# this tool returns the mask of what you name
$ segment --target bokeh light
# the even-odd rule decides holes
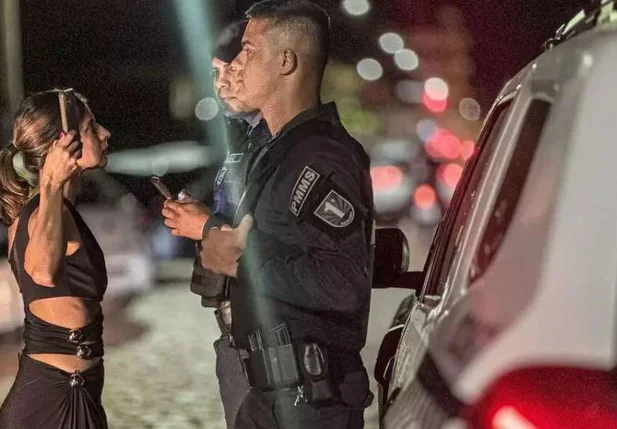
[[[366,0],[344,0],[342,3],[342,7],[344,11],[350,15],[355,16],[361,16],[369,12],[370,8],[370,3]]]
[[[383,69],[381,65],[377,60],[370,58],[366,58],[359,61],[356,68],[359,75],[364,79],[368,81],[375,81],[379,79],[383,76]]]
[[[418,186],[414,192],[413,197],[413,201],[416,207],[423,209],[429,209],[436,205],[437,200],[437,196],[434,189],[431,185],[427,184],[423,184]]]
[[[418,57],[415,52],[409,49],[401,49],[396,52],[394,56],[394,61],[397,66],[402,70],[408,71],[412,71],[416,69],[419,65],[419,61]]]
[[[429,98],[436,101],[441,101],[446,100],[449,94],[449,88],[447,84],[443,79],[434,77],[426,80],[424,87],[426,93]]]
[[[480,119],[481,115],[481,108],[478,102],[472,98],[462,98],[459,104],[459,111],[462,117],[467,120],[472,121],[476,121]]]
[[[197,118],[203,121],[207,121],[211,120],[216,117],[219,111],[219,106],[217,102],[214,98],[210,97],[206,97],[198,102],[195,108],[195,114]]]
[[[383,51],[390,54],[394,54],[398,51],[402,50],[404,47],[404,41],[402,37],[398,34],[393,32],[388,32],[379,37],[379,43],[380,46]]]

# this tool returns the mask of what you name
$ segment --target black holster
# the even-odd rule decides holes
[[[331,366],[328,351],[315,342],[291,341],[285,324],[275,327],[268,341],[264,342],[260,329],[248,335],[251,346],[249,357],[245,363],[250,385],[265,391],[277,390],[288,388],[297,388],[306,403],[317,407],[333,403],[340,402],[340,394],[330,371]]]

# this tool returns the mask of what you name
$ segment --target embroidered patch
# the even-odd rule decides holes
[[[319,218],[331,226],[337,228],[343,228],[349,225],[353,222],[355,215],[355,211],[351,203],[334,190],[331,190],[313,213]]]
[[[307,166],[305,166],[296,183],[293,189],[290,201],[289,209],[295,216],[299,216],[301,210],[312,189],[320,176],[316,171]]]
[[[229,153],[224,163],[227,164],[232,164],[241,162],[242,159],[244,155],[244,153]]]
[[[226,173],[228,169],[227,167],[222,167],[218,173],[216,177],[215,182],[216,186],[220,186],[224,179]]]

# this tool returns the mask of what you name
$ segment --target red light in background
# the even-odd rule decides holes
[[[423,184],[418,186],[414,192],[413,199],[414,204],[419,208],[423,209],[427,209],[431,208],[435,205],[437,201],[437,197],[436,193],[434,189],[431,185]]]
[[[461,151],[461,142],[455,135],[445,132],[447,133],[443,133],[440,139],[440,146],[442,155],[446,158],[452,160],[459,158]]]
[[[448,164],[443,164],[438,167],[437,174],[437,179],[443,183],[449,188],[454,189],[458,183],[462,174],[463,168],[461,165],[454,163],[450,163]]]
[[[494,416],[492,422],[492,429],[537,429],[537,427],[520,414],[513,406],[504,406],[497,411]]]
[[[402,185],[404,179],[403,172],[398,167],[391,165],[385,165],[381,166],[375,166],[371,168],[370,172],[372,180],[373,189],[377,191],[382,191],[392,189]]]
[[[461,153],[461,158],[465,161],[470,158],[473,154],[475,150],[475,145],[474,141],[470,140],[465,140],[462,142]]]
[[[429,95],[424,91],[422,99],[423,103],[428,110],[435,113],[440,113],[445,111],[447,107],[447,99],[441,100],[435,100],[429,97]]]
[[[433,133],[425,145],[425,149],[429,156],[433,158],[445,158],[451,160],[457,159],[461,156],[462,146],[460,139],[449,131],[444,129],[439,129]]]

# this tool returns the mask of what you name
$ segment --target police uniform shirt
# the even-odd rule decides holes
[[[240,347],[248,348],[246,336],[258,326],[268,326],[286,322],[293,337],[313,339],[329,346],[349,351],[359,351],[365,344],[371,288],[368,266],[370,238],[372,223],[372,190],[370,182],[368,157],[358,142],[348,135],[341,124],[334,103],[304,111],[283,128],[269,146],[268,152],[251,173],[248,181],[258,181],[263,172],[271,168],[276,169],[259,187],[261,192],[255,202],[243,201],[236,219],[237,224],[245,212],[253,212],[254,226],[248,237],[247,246],[239,262],[237,281],[240,285],[231,288],[234,339]],[[289,146],[279,165],[271,165],[270,153]]]

